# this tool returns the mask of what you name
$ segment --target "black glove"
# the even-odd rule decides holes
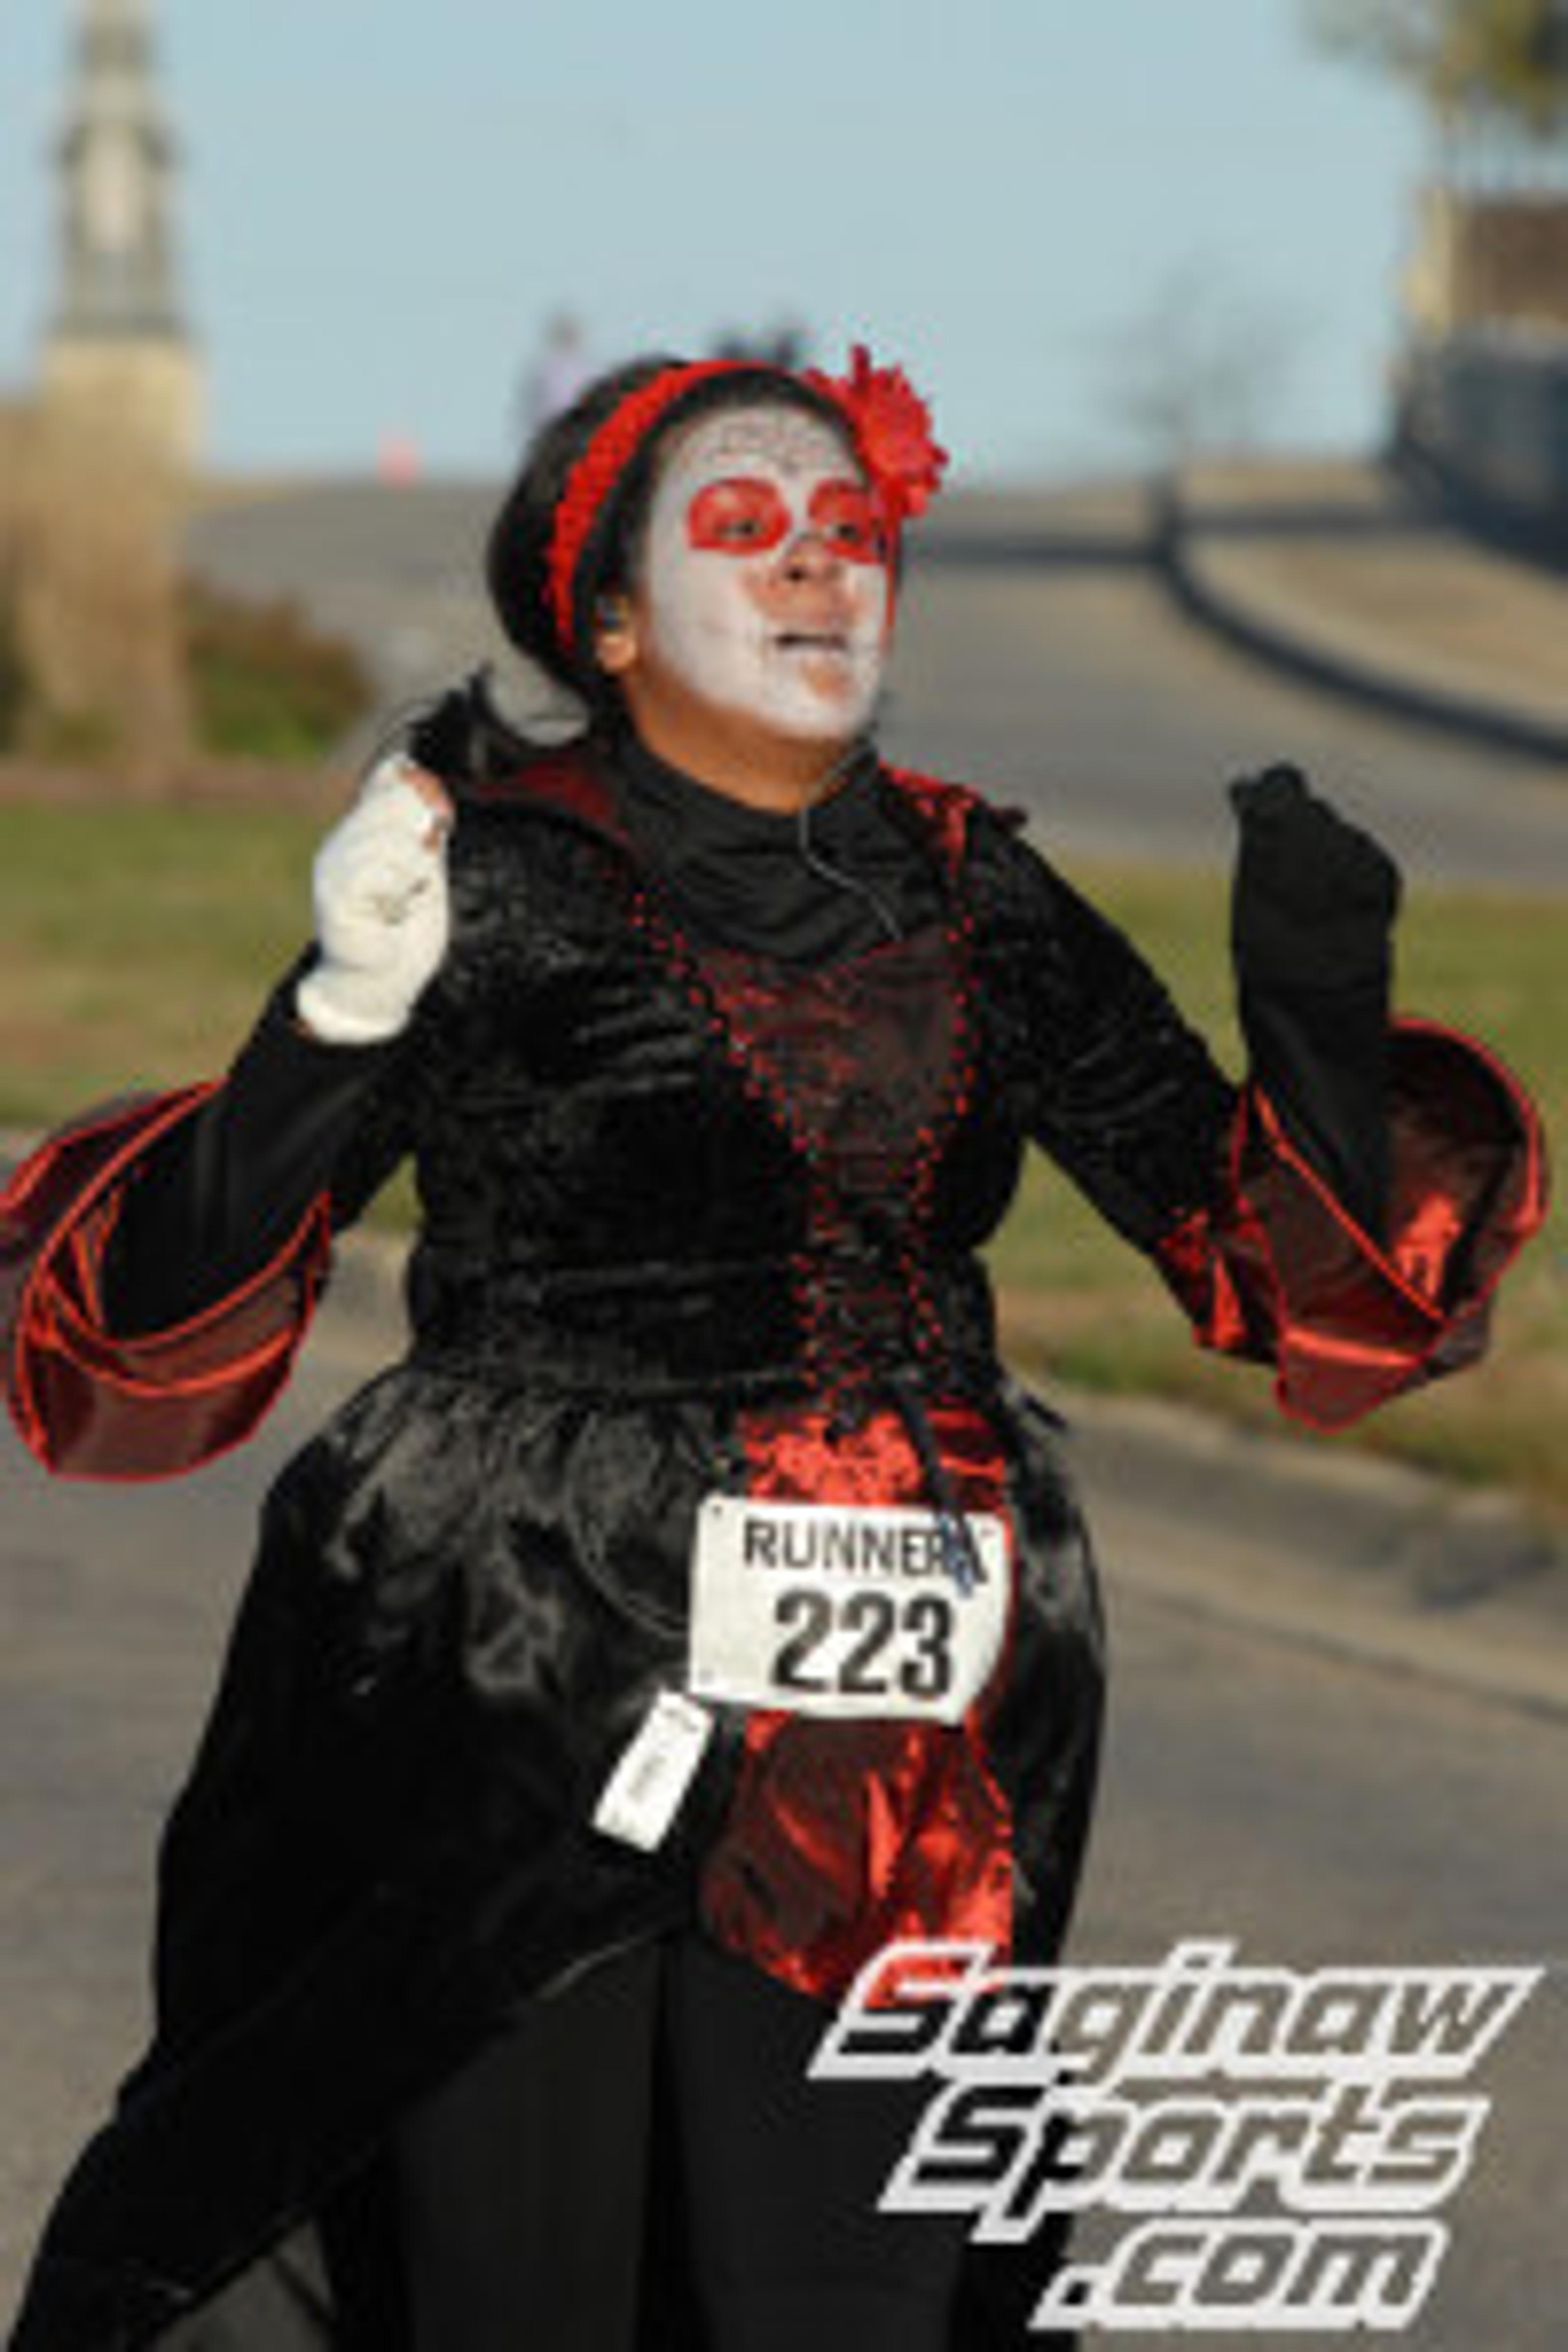
[[[1365,1230],[1382,1235],[1388,1183],[1387,1044],[1393,925],[1400,898],[1399,869],[1375,841],[1312,794],[1299,770],[1278,765],[1229,788],[1241,830],[1232,905],[1232,940],[1241,1023],[1255,1077],[1273,1102],[1293,1139]]]
[[[504,718],[495,701],[487,668],[471,672],[459,685],[449,689],[411,723],[405,742],[409,756],[444,782],[484,783],[513,775],[534,755],[535,749]]]
[[[1375,840],[1312,793],[1300,770],[1278,764],[1229,788],[1241,831],[1233,903],[1233,946],[1239,971],[1258,982],[1279,980],[1332,991],[1343,982],[1389,971],[1391,931],[1401,897],[1399,870]]]

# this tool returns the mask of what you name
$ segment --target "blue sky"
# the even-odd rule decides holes
[[[210,454],[230,467],[367,467],[384,433],[411,435],[433,470],[488,472],[510,460],[518,383],[551,312],[574,308],[605,362],[647,346],[702,350],[721,331],[805,319],[818,355],[835,363],[852,335],[904,362],[933,398],[954,459],[972,476],[1055,477],[1123,464],[1139,446],[1126,411],[1132,377],[1158,368],[1168,320],[1189,300],[1246,346],[1258,429],[1283,446],[1356,448],[1376,438],[1413,202],[1428,148],[1415,104],[1373,77],[1313,54],[1300,0],[273,0],[244,9],[215,0],[163,0],[155,7],[168,98],[185,147],[185,288],[210,367]],[[53,226],[47,167],[74,14],[65,0],[9,0],[0,11],[0,384],[26,381],[51,285]]]

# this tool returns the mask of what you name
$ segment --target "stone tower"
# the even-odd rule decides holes
[[[161,451],[180,473],[194,466],[200,439],[200,365],[184,319],[178,290],[174,234],[176,147],[157,91],[155,47],[145,0],[79,0],[73,79],[57,152],[59,194],[59,274],[57,309],[44,345],[41,389],[46,404],[108,402],[118,411],[121,423]]]
[[[184,522],[199,441],[200,368],[178,304],[173,247],[174,144],[154,87],[155,57],[147,0],[79,0],[70,87],[56,157],[59,191],[58,302],[43,343],[16,535],[15,614],[29,690],[22,741],[45,754],[111,759],[130,772],[167,773],[189,746],[190,722],[180,575]]]

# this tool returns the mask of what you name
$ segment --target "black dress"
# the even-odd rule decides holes
[[[1482,1299],[1539,1208],[1540,1167],[1517,1095],[1454,1077],[1465,1049],[1423,1032],[1410,1087],[1424,1110],[1410,1204],[1439,1184],[1430,1097],[1464,1097],[1463,1283],[1429,1265],[1431,1298],[1385,1255],[1332,1202],[1259,1099],[1237,1095],[1133,951],[976,795],[865,766],[824,816],[812,852],[858,877],[759,950],[744,906],[703,885],[701,828],[668,824],[682,782],[590,749],[463,792],[453,845],[454,945],[403,1039],[308,1083],[280,1069],[331,1052],[292,1036],[280,998],[247,1053],[318,1108],[285,1157],[320,1190],[224,1276],[232,1297],[137,1337],[135,1250],[113,1256],[116,1222],[155,1210],[179,1134],[216,1133],[226,1097],[199,1092],[63,1138],[12,1188],[0,1243],[15,1277],[14,1410],[45,1458],[106,1475],[176,1466],[242,1436],[279,1385],[337,1228],[410,1153],[420,1192],[407,1356],[346,1404],[277,1481],[211,1723],[162,1849],[155,2042],[63,2192],[39,2257],[14,2352],[150,2344],[308,2221],[417,2100],[549,1986],[644,1939],[689,1929],[825,2002],[892,1936],[963,1936],[1048,1959],[1066,1930],[1089,1816],[1103,1682],[1095,1580],[1055,1418],[1001,1368],[982,1259],[1033,1140],[1163,1270],[1206,1338],[1284,1361],[1300,1332],[1278,1226],[1321,1309],[1376,1328],[1368,1396],[1392,1386],[1384,1323],[1420,1312],[1405,1381],[1474,1353]],[[687,1685],[689,1567],[700,1511],[714,1496],[905,1506],[939,1515],[935,1593],[951,1618],[965,1588],[965,1513],[1005,1523],[1010,1598],[1000,1651],[958,1721],[906,1704],[921,1631],[883,1626],[854,1714],[712,1702],[713,1734],[668,1833],[647,1851],[594,1826],[605,1787],[660,1694]],[[838,1627],[805,1657],[807,1689],[847,1672]],[[751,826],[761,874],[789,845],[767,819]],[[966,2295],[963,2345],[985,2343],[984,2283]]]

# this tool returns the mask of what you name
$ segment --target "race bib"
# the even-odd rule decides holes
[[[982,1691],[1002,1652],[1009,1602],[1008,1546],[1005,1523],[995,1515],[968,1516],[979,1576],[963,1590],[947,1565],[940,1522],[929,1510],[768,1501],[713,1495],[699,1511],[692,1575],[689,1688],[694,1696],[816,1716],[912,1717],[955,1724]]]

